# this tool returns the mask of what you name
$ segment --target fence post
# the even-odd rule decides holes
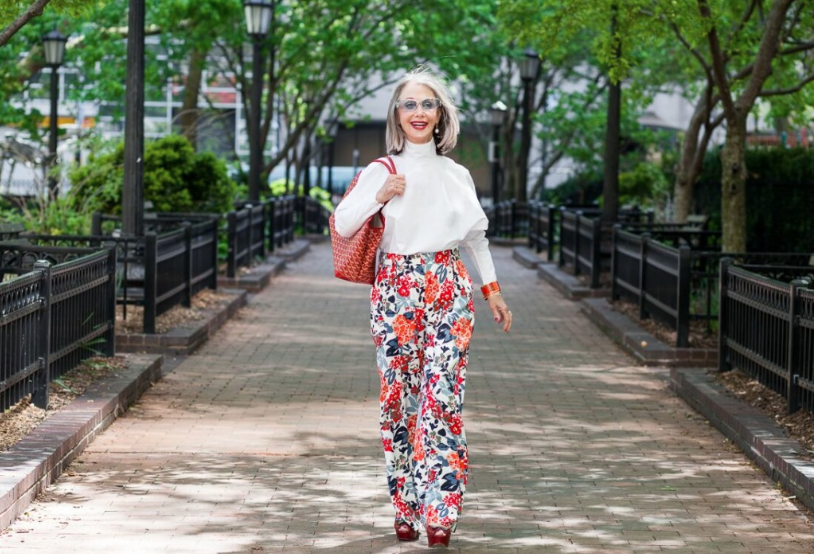
[[[620,223],[615,223],[612,228],[612,237],[611,260],[611,288],[610,292],[611,300],[614,301],[619,300],[620,296],[617,290],[616,281],[616,276],[618,272],[617,262],[618,264],[617,245],[617,235],[622,227]]]
[[[238,245],[237,238],[237,215],[235,211],[232,211],[227,214],[227,241],[228,245],[227,264],[227,277],[231,278],[235,278],[236,274],[236,258]]]
[[[156,315],[157,281],[157,235],[153,232],[147,232],[145,236],[144,269],[143,302],[143,332],[146,334],[155,334]]]
[[[574,274],[575,276],[580,274],[579,260],[580,252],[580,221],[584,211],[580,210],[575,212],[574,232],[573,241],[573,250]]]
[[[192,289],[193,246],[192,245],[192,225],[188,222],[183,222],[184,240],[184,262],[183,266],[185,286],[185,291],[183,296],[182,305],[187,308],[191,307]]]
[[[537,210],[538,202],[536,201],[532,201],[528,203],[528,247],[536,250],[537,248],[539,238],[537,232],[539,225],[539,218],[535,218]]]
[[[116,307],[117,285],[117,247],[113,247],[108,249],[107,271],[108,275],[108,280],[106,286],[106,308],[110,327],[107,333],[107,338],[105,341],[104,354],[109,357],[114,356],[116,351],[115,336]]]
[[[548,247],[547,258],[549,262],[554,260],[555,233],[557,214],[559,210],[557,210],[555,204],[549,204],[549,214],[547,234],[547,245]]]
[[[646,307],[646,276],[647,254],[648,244],[651,236],[648,232],[641,235],[640,257],[639,278],[639,318],[643,320],[648,318]]]
[[[95,236],[102,236],[102,223],[101,212],[95,211],[92,216],[91,234]]]
[[[686,245],[681,245],[678,250],[678,274],[677,319],[676,323],[677,333],[677,347],[689,347],[689,323],[690,315],[689,311],[691,283],[691,251],[690,247]]]
[[[211,267],[213,268],[212,274],[210,278],[209,288],[213,290],[217,290],[218,284],[218,278],[219,260],[218,256],[219,250],[219,243],[221,223],[221,216],[219,215],[213,219],[211,232],[212,236],[212,240],[209,254]]]
[[[275,211],[276,199],[272,197],[268,202],[266,208],[268,212],[267,223],[267,232],[269,239],[269,245],[268,252],[273,253],[276,247],[275,226]]]
[[[599,288],[600,284],[601,264],[601,219],[598,218],[591,220],[592,230],[591,268],[591,273],[590,288]]]
[[[42,304],[40,308],[39,327],[38,331],[39,341],[38,349],[40,354],[39,361],[40,366],[35,375],[32,399],[34,405],[42,409],[47,409],[49,402],[51,329],[51,266],[46,260],[39,260],[33,266],[34,270],[40,272],[41,286],[40,293]]]
[[[802,288],[808,288],[810,282],[806,279],[796,279],[791,282],[789,290],[789,319],[787,349],[787,413],[790,414],[799,410],[799,390],[798,381],[799,375],[797,371],[797,344],[795,331],[798,326],[797,318],[798,306],[798,290]]]
[[[726,257],[721,259],[720,263],[719,278],[719,307],[718,311],[719,319],[719,359],[718,368],[719,372],[725,372],[731,370],[727,354],[727,336],[730,316],[727,296],[728,288],[728,275],[729,269],[734,262],[733,258]]]
[[[261,223],[259,227],[260,231],[260,244],[261,256],[265,262],[268,251],[267,246],[267,228],[268,224],[267,217],[267,211],[268,201],[259,203],[261,208],[259,212]]]
[[[565,206],[560,206],[559,210],[560,214],[558,225],[559,229],[559,233],[560,243],[562,246],[563,240],[563,228],[565,217],[564,218]],[[558,264],[561,268],[564,265],[563,251],[561,247],[559,250]]]

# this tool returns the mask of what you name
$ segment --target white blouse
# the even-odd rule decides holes
[[[381,209],[386,222],[380,249],[386,253],[409,254],[440,251],[463,246],[469,253],[484,284],[496,281],[496,273],[485,235],[488,220],[477,198],[475,186],[468,170],[447,157],[437,154],[434,140],[424,144],[414,144],[405,140],[405,149],[401,154],[392,156],[397,172],[405,176],[405,194],[395,197],[386,204],[378,203],[375,197],[389,174],[387,167],[375,161],[363,170],[355,187],[335,209],[335,230],[342,236],[349,237],[358,231],[368,218]]]

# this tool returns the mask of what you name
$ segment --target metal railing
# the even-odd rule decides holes
[[[611,274],[611,296],[614,300],[623,298],[639,306],[640,320],[652,316],[677,332],[676,347],[688,346],[689,322],[693,320],[707,321],[709,327],[718,318],[719,264],[721,259],[729,257],[741,263],[758,264],[776,268],[776,275],[783,275],[781,268],[807,266],[809,254],[783,253],[723,253],[719,251],[699,251],[694,248],[718,241],[717,233],[706,231],[657,231],[640,234],[624,229],[622,225],[616,225],[613,232]]]
[[[269,200],[269,228],[268,235],[270,239],[270,250],[280,247],[294,240],[295,220],[295,198],[292,194],[288,196],[274,197]]]
[[[266,257],[267,230],[269,226],[268,216],[269,210],[267,203],[260,203],[256,205],[247,204],[243,209],[230,212],[226,215],[227,223],[228,251],[226,263],[227,275],[230,279],[236,277],[238,267],[250,267],[255,259]]]
[[[307,234],[312,234],[321,235],[325,233],[328,228],[328,219],[330,215],[330,211],[326,209],[316,198],[306,197],[304,207],[304,229]]]
[[[100,353],[111,357],[115,351],[115,316],[116,266],[114,249],[93,252],[86,250],[83,255],[53,266],[45,260],[34,261],[30,272],[11,266],[2,268],[5,273],[21,272],[20,276],[0,285],[0,387],[0,408],[7,409],[30,393],[37,407],[47,408],[50,381],[65,374],[84,359]],[[5,243],[2,247],[5,255],[16,246]],[[22,260],[23,256],[17,255],[16,260]],[[77,255],[80,249],[73,249]]]
[[[217,267],[218,219],[209,217],[194,223],[166,223],[176,229],[158,234],[149,231],[144,237],[91,236],[68,236],[26,235],[29,245],[14,244],[19,248],[23,268],[27,267],[25,260],[31,261],[41,255],[52,256],[61,250],[60,244],[76,247],[91,247],[106,246],[115,247],[119,288],[117,303],[126,307],[130,305],[139,305],[144,307],[143,332],[149,334],[155,333],[156,318],[176,305],[189,306],[193,295],[205,288],[217,289]]]
[[[555,246],[557,242],[557,216],[558,210],[556,206],[552,204],[546,204],[540,201],[530,201],[529,206],[529,248],[532,248],[538,254],[545,250],[547,254],[547,261],[554,261],[555,251]]]
[[[769,388],[786,397],[789,414],[802,407],[814,411],[814,290],[810,289],[814,268],[807,266],[797,267],[783,266],[735,266],[733,259],[727,258],[720,263],[719,371],[725,371],[735,367],[756,379]],[[782,272],[787,278],[783,281],[761,274],[766,270]],[[789,280],[794,272],[807,278]]]
[[[522,203],[513,199],[506,201],[500,202],[495,205],[492,212],[494,235],[505,238],[509,238],[524,237],[528,235],[529,217],[529,207],[527,203]]]
[[[639,319],[645,319],[652,315],[657,319],[677,331],[676,346],[685,348],[689,343],[689,310],[691,249],[685,244],[677,248],[660,243],[647,234],[640,235],[622,230],[621,226],[617,224],[614,228],[611,268],[611,298],[616,301],[622,296],[639,306]]]

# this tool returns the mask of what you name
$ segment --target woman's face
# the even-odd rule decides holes
[[[399,97],[398,117],[399,123],[408,141],[418,144],[426,143],[432,140],[433,132],[440,118],[440,106],[427,110],[421,105],[423,101],[435,99],[435,95],[429,87],[418,83],[408,82],[403,88]],[[404,105],[407,100],[416,101],[418,105],[415,110],[409,111]]]

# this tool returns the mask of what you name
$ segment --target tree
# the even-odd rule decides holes
[[[607,220],[615,220],[618,200],[618,167],[621,112],[621,81],[628,75],[631,66],[649,44],[631,39],[636,35],[647,33],[645,20],[640,15],[642,8],[650,2],[646,0],[630,0],[623,2],[612,0],[583,1],[564,3],[551,0],[536,1],[520,0],[501,4],[500,17],[509,35],[516,37],[518,43],[528,45],[539,50],[543,59],[553,59],[555,64],[562,59],[563,46],[575,40],[584,42],[590,36],[589,50],[608,78],[605,88],[608,92],[606,135],[605,144],[605,206],[603,218]]]
[[[761,2],[751,1],[739,14],[707,0],[698,0],[695,13],[672,14],[672,22],[679,36],[686,36],[683,42],[702,66],[714,90],[709,85],[695,112],[699,117],[707,111],[706,126],[715,124],[710,115],[714,106],[720,105],[721,113],[717,118],[727,123],[726,139],[720,154],[723,166],[721,208],[723,232],[722,245],[724,251],[741,252],[746,250],[746,212],[745,185],[747,174],[745,156],[747,119],[758,98],[798,93],[814,78],[814,65],[808,53],[814,45],[808,36],[799,36],[812,28],[812,2],[803,0],[773,0],[767,13]],[[685,177],[684,187],[692,183]],[[776,88],[764,88],[773,84]],[[698,40],[699,34],[705,41]]]

